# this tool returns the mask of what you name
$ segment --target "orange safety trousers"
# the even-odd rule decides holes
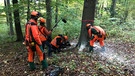
[[[99,41],[99,43],[101,47],[104,46],[104,37],[106,37],[102,35],[101,39],[100,37],[97,36],[99,35],[94,35],[94,38],[90,40],[89,44],[91,45],[89,46],[93,46],[95,41]]]
[[[35,52],[36,52],[40,61],[43,61],[45,57],[44,58],[44,54],[40,48],[39,45],[36,44],[35,46],[35,50],[34,52],[30,46],[27,47],[28,53],[28,60],[29,62],[33,62],[34,60]]]

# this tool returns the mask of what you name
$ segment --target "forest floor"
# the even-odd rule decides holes
[[[49,58],[47,56],[47,59],[49,66],[50,69],[47,71],[42,71],[41,69],[41,65],[38,60],[37,55],[35,58],[35,62],[37,69],[34,71],[30,71],[29,68],[27,60],[27,52],[24,45],[23,46],[21,42],[16,42],[8,43],[1,45],[0,46],[0,75],[3,76],[42,76],[46,76],[46,74],[49,70],[53,70],[54,68],[54,66],[52,65],[59,66],[63,69],[63,74],[60,76],[135,76],[135,43],[128,42],[124,42],[119,40],[111,39],[107,39],[109,40],[105,40],[106,49],[107,50],[103,52],[99,51],[100,49],[100,48],[97,43],[94,49],[95,49],[93,53],[88,52],[87,48],[86,50],[85,48],[82,52],[78,52],[78,50],[76,49],[69,50],[61,52],[57,54],[53,54],[53,57]]]

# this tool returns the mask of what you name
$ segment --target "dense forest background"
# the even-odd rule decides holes
[[[100,75],[104,76],[115,75],[120,76],[122,75],[127,76],[131,76],[135,75],[135,60],[134,62],[135,54],[135,48],[134,44],[135,40],[135,32],[134,34],[135,26],[135,1],[133,0],[89,0],[92,1],[96,1],[95,9],[94,14],[94,25],[100,26],[106,31],[108,35],[106,40],[105,42],[107,47],[106,54],[93,53],[95,54],[91,55],[92,54],[85,52],[89,49],[84,49],[82,53],[78,53],[78,49],[75,49],[69,50],[63,53],[55,55],[55,58],[49,59],[48,58],[48,62],[50,65],[54,64],[64,68],[65,69],[64,74],[64,76],[73,76],[71,75],[80,76],[87,76],[91,75],[96,76]],[[30,12],[33,10],[39,11],[42,15],[47,21],[47,28],[50,29],[62,18],[66,19],[67,23],[63,23],[62,21],[59,22],[57,27],[53,30],[52,37],[52,38],[59,34],[61,34],[68,35],[70,41],[75,43],[76,44],[79,42],[82,35],[82,31],[87,31],[82,28],[83,25],[84,27],[82,17],[83,19],[84,14],[83,12],[84,8],[93,9],[88,7],[90,5],[87,0],[1,0],[0,7],[0,57],[1,57],[0,61],[2,61],[0,66],[1,75],[5,75],[5,76],[10,74],[14,76],[21,75],[19,74],[26,75],[44,75],[44,72],[40,71],[31,72],[28,70],[28,66],[26,60],[27,53],[25,48],[22,44],[24,33],[25,25],[28,20],[29,20],[30,16]],[[91,15],[88,11],[85,16],[89,16]],[[102,59],[100,58],[105,57]]]
[[[58,34],[58,33],[67,34],[69,35],[69,38],[78,38],[80,33],[81,27],[82,17],[82,13],[83,9],[84,1],[80,0],[75,1],[73,0],[52,0],[49,7],[50,14],[48,14],[48,12],[46,8],[46,1],[42,0],[37,1],[35,0],[26,1],[22,0],[18,0],[18,3],[16,3],[17,0],[5,0],[2,2],[6,4],[2,4],[0,7],[0,20],[1,28],[0,30],[1,34],[0,38],[2,42],[4,41],[16,40],[17,34],[17,30],[21,35],[21,32],[24,32],[24,26],[28,19],[29,19],[29,15],[30,11],[35,10],[41,12],[44,18],[48,19],[48,17],[51,18],[51,19],[47,21],[51,23],[48,26],[49,30],[60,18],[64,18],[68,21],[67,22],[65,25],[61,20],[58,25],[60,25],[54,30],[53,34],[54,36]],[[133,32],[128,30],[127,28],[133,29],[134,27],[134,12],[135,12],[134,8],[134,4],[135,2],[131,0],[97,0],[95,12],[95,21],[94,25],[97,25],[103,27],[107,32],[110,38],[111,37],[121,37],[126,40],[133,39],[134,41],[134,37]],[[18,11],[19,15],[19,19],[18,20],[16,16],[16,11]],[[14,21],[17,19],[18,24]],[[20,27],[18,26],[21,25]],[[19,27],[14,27],[17,26]],[[13,4],[14,2],[14,6]],[[125,34],[126,32],[126,36]]]

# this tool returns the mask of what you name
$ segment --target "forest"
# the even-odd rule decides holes
[[[61,76],[134,76],[135,74],[135,16],[135,0],[0,0],[0,75],[3,76]],[[36,52],[34,57],[34,61],[36,68],[35,70],[31,71],[29,67],[28,56],[28,51],[27,47],[23,44],[25,35],[26,24],[31,18],[31,11],[36,11],[40,13],[42,18],[46,20],[45,26],[49,30],[53,29],[50,38],[53,39],[60,34],[68,36],[68,39],[71,46],[64,47],[59,53],[52,53],[51,57],[47,56],[49,48],[46,45],[44,50],[45,54],[45,59],[48,65],[48,69],[42,70],[42,64],[39,59],[40,59]],[[86,26],[89,22],[93,26],[100,26],[104,30],[106,34],[106,38],[104,42],[105,51],[101,51],[102,49],[99,41],[95,41],[93,48],[93,52],[89,51],[91,45],[90,40],[92,39],[89,35],[88,30],[87,32]],[[39,26],[39,21],[37,21],[37,25]]]

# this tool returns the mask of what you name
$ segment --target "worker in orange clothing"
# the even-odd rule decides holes
[[[34,62],[34,56],[35,52],[36,52],[38,56],[40,61],[41,61],[42,65],[42,68],[43,70],[47,68],[48,66],[47,62],[45,58],[44,51],[42,47],[42,43],[39,37],[39,32],[37,24],[37,20],[39,17],[39,13],[36,11],[32,11],[31,13],[31,17],[27,24],[25,26],[25,39],[26,45],[28,52],[28,59],[29,65],[31,70],[35,70],[36,68]]]
[[[90,45],[89,50],[90,52],[93,51],[93,46],[95,41],[98,41],[99,42],[103,52],[104,50],[105,52],[105,48],[104,44],[105,46],[104,41],[106,38],[106,34],[104,30],[99,26],[93,26],[89,23],[87,24],[86,25],[86,29],[87,27],[88,34],[90,38],[90,42],[89,43]]]
[[[64,36],[60,34],[54,38],[51,42],[52,48],[53,49],[52,52],[57,53],[58,51],[58,54],[61,50],[61,48],[65,47],[63,45],[67,44],[65,42],[67,41],[68,37],[66,36]]]
[[[71,45],[68,39],[68,36],[65,35],[63,39],[62,43],[59,48],[61,49],[62,48],[66,48],[67,46],[71,46]]]
[[[51,45],[48,41],[47,39],[49,35],[50,35],[52,31],[48,31],[48,30],[45,25],[46,21],[45,19],[41,17],[39,20],[40,24],[38,28],[40,32],[39,31],[39,36],[41,40],[43,49],[44,49],[45,45],[45,43],[48,47],[48,56],[49,56],[53,55],[51,53]]]

